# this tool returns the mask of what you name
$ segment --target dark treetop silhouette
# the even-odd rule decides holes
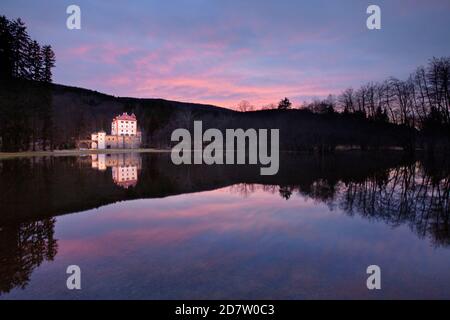
[[[1,119],[0,128],[0,150],[27,150],[46,149],[51,147],[53,128],[53,107],[51,89],[49,85],[52,81],[52,69],[55,65],[55,55],[50,45],[41,46],[37,41],[30,39],[25,25],[21,19],[10,21],[4,16],[0,16],[0,115]],[[41,85],[28,91],[22,87],[21,81],[30,81]]]

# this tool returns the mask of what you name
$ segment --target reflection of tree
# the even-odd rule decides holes
[[[344,211],[351,215],[358,214],[370,219],[381,220],[393,226],[406,224],[421,237],[429,236],[435,245],[450,245],[450,232],[449,228],[450,208],[449,204],[450,194],[450,180],[448,175],[443,175],[439,178],[435,175],[429,175],[423,165],[419,163],[412,164],[382,171],[367,177],[362,181],[350,181],[333,186],[322,181],[314,182],[313,186],[317,184],[322,187],[313,187],[307,195],[326,203],[330,206],[337,205]]]
[[[16,287],[25,288],[29,281],[32,272],[37,267],[45,260],[53,260],[57,252],[57,242],[54,238],[54,228],[55,218],[49,218],[41,221],[24,223],[17,225],[9,225],[3,226],[0,230],[0,294],[8,292]]]
[[[435,245],[450,246],[450,175],[447,165],[416,162],[397,166],[390,169],[378,168],[363,175],[356,175],[340,179],[333,178],[327,170],[323,175],[316,173],[310,181],[301,176],[298,177],[298,183],[292,184],[268,185],[258,186],[250,184],[240,184],[233,186],[233,190],[246,197],[257,190],[279,194],[282,198],[289,200],[295,192],[322,203],[326,203],[331,209],[338,207],[351,216],[357,214],[369,219],[380,220],[395,227],[404,224],[409,225],[411,229],[421,237],[430,237]]]
[[[336,190],[336,183],[332,182],[327,179],[319,179],[315,181],[314,181],[310,187],[310,196],[311,196],[315,199],[323,202],[327,202],[334,199],[335,194]]]
[[[450,198],[450,177],[438,178],[427,175],[423,166],[417,163],[410,166],[396,168],[391,170],[388,179],[381,180],[377,177],[370,177],[363,182],[349,183],[347,187],[339,191],[339,206],[350,214],[356,213],[372,219],[380,219],[394,226],[407,223],[420,237],[430,236],[435,245],[450,245],[450,232],[449,228],[450,208],[449,202]]]
[[[249,197],[250,195],[256,191],[257,187],[255,184],[252,184],[243,183],[239,184],[236,184],[230,187],[230,191],[233,193],[236,193],[240,195],[245,198]]]
[[[295,187],[289,186],[280,186],[279,188],[279,192],[280,196],[286,200],[289,200],[292,195],[294,188]]]

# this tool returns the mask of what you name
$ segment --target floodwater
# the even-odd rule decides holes
[[[341,299],[450,298],[450,180],[448,166],[430,161],[403,158],[401,154],[365,154],[346,152],[330,156],[282,155],[277,176],[259,176],[259,166],[174,166],[168,154],[122,154],[74,157],[49,157],[6,160],[0,162],[0,299]],[[68,290],[66,283],[69,276],[66,272],[69,265],[78,265],[81,271],[81,290]],[[378,265],[381,271],[381,290],[367,290],[367,267]]]

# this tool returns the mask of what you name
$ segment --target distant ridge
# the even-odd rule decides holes
[[[210,108],[227,112],[236,112],[236,111],[228,108],[216,106],[215,105],[198,103],[192,102],[185,102],[181,101],[171,100],[160,98],[139,98],[127,96],[117,96],[97,91],[97,90],[88,89],[80,87],[66,85],[53,83],[52,85],[57,91],[61,90],[64,91],[72,91],[82,93],[89,93],[98,95],[103,96],[106,98],[117,99],[123,101],[137,101],[160,102],[164,102],[172,104],[178,104],[184,106],[188,106],[200,108]]]

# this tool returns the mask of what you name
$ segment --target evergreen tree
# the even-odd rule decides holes
[[[12,45],[13,71],[13,76],[17,78],[29,79],[28,62],[28,50],[30,42],[30,38],[27,32],[27,28],[23,21],[19,18],[11,23],[11,32],[13,40]]]
[[[45,151],[48,147],[53,150],[53,109],[52,94],[51,89],[49,86],[45,91],[44,95],[45,102],[42,107],[41,116],[43,123],[42,138],[43,144],[43,148]],[[45,45],[42,49],[43,64],[41,81],[48,83],[52,83],[52,69],[55,65],[55,55],[50,45]]]
[[[41,48],[38,42],[36,41],[32,41],[29,46],[28,54],[29,56],[28,62],[28,66],[30,78],[32,80],[41,81],[43,77],[43,58]]]
[[[0,79],[10,79],[13,75],[13,69],[12,50],[12,46],[13,38],[11,32],[11,24],[9,20],[4,16],[0,16]]]
[[[42,47],[43,66],[43,70],[41,80],[45,82],[50,83],[52,82],[52,68],[55,67],[55,55],[50,45],[46,45]]]
[[[33,150],[41,147],[45,149],[53,146],[53,114],[52,91],[51,86],[25,82],[21,80],[29,80],[52,83],[52,69],[55,65],[55,55],[50,45],[42,47],[37,41],[32,41],[28,35],[26,26],[21,19],[11,21],[4,16],[0,16],[0,80],[8,80],[0,85],[0,135],[0,150],[5,151],[12,151],[29,150],[31,145]]]
[[[290,109],[292,104],[288,98],[285,98],[279,102],[278,109],[281,110],[285,110]]]
[[[42,118],[42,114],[41,110],[46,108],[47,100],[47,88],[43,89],[39,86],[35,89],[33,89],[32,94],[34,94],[33,98],[28,102],[28,107],[30,114],[31,136],[32,150],[35,151],[40,138],[41,129],[40,128],[43,124]],[[38,81],[42,81],[43,67],[43,61],[41,47],[37,41],[32,41],[29,46],[29,52],[28,67],[31,80]]]

